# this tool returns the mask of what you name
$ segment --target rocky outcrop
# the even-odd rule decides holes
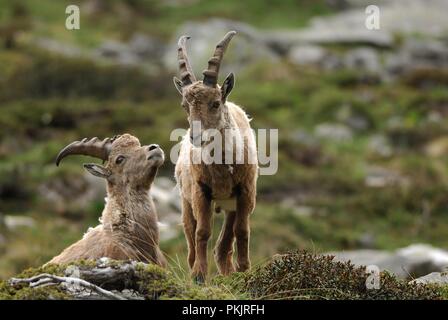
[[[335,255],[337,261],[350,261],[356,265],[363,265],[368,266],[373,265],[378,267],[382,270],[387,270],[392,273],[401,278],[413,278],[423,276],[433,272],[440,272],[444,270],[448,267],[448,251],[440,249],[424,244],[414,244],[407,247],[391,252],[376,250],[365,249],[330,253]]]
[[[447,285],[448,285],[448,273],[446,273],[434,272],[429,274],[410,281],[410,283],[425,284]]]
[[[37,46],[67,56],[81,56],[95,60],[99,59],[126,66],[137,66],[150,74],[167,73],[175,73],[177,69],[176,59],[178,38],[183,34],[191,37],[188,46],[192,65],[199,77],[217,42],[228,30],[236,30],[239,34],[232,42],[223,65],[223,74],[230,72],[239,72],[243,69],[256,63],[286,61],[299,66],[312,65],[328,70],[341,69],[351,69],[378,75],[384,80],[393,80],[398,76],[423,68],[448,68],[448,46],[444,38],[448,30],[448,21],[445,17],[448,7],[448,2],[441,0],[412,0],[380,1],[376,3],[380,8],[380,30],[368,30],[365,26],[367,1],[357,0],[329,1],[334,7],[342,10],[332,15],[318,16],[312,19],[307,27],[287,30],[261,30],[242,22],[218,18],[213,18],[203,21],[190,21],[180,26],[167,42],[147,33],[136,33],[126,42],[110,39],[106,40],[97,48],[92,50],[82,49],[50,39],[39,38],[34,41]],[[406,15],[402,14],[406,7]]]
[[[181,35],[187,35],[191,37],[187,46],[192,66],[196,72],[196,76],[199,78],[218,41],[223,37],[228,30],[236,30],[238,33],[238,37],[233,38],[231,46],[226,54],[225,62],[221,67],[221,74],[226,74],[230,72],[237,72],[249,65],[262,61],[278,61],[279,55],[269,47],[266,41],[265,33],[247,24],[235,21],[223,19],[211,19],[204,22],[188,22],[179,28],[172,39],[164,58],[165,65],[169,70],[177,71],[177,41]]]
[[[168,178],[160,177],[155,180],[151,190],[151,194],[155,202],[159,219],[159,227],[161,240],[163,241],[171,239],[177,236],[181,230],[181,211],[180,194],[174,181]]]

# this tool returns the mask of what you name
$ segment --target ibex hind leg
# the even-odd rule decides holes
[[[232,258],[233,254],[234,234],[234,226],[236,215],[236,211],[230,211],[225,213],[225,219],[218,239],[214,250],[215,260],[220,273],[224,275],[227,275],[235,271]]]

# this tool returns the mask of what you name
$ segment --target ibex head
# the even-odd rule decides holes
[[[178,46],[178,61],[179,65],[180,79],[174,77],[174,82],[175,86],[183,98],[182,105],[186,110],[189,116],[190,128],[193,121],[200,121],[203,129],[216,128],[220,128],[220,124],[223,120],[225,103],[227,98],[234,86],[234,76],[231,72],[226,78],[221,87],[217,84],[220,66],[225,51],[231,39],[237,33],[234,31],[230,31],[225,36],[217,45],[213,55],[208,62],[208,68],[202,72],[204,76],[202,81],[197,81],[189,62],[186,50],[186,42],[189,36],[183,36],[179,39]]]
[[[86,155],[98,158],[107,162],[105,166],[93,163],[84,164],[84,168],[93,175],[106,179],[112,185],[120,186],[127,185],[133,188],[149,188],[154,178],[158,168],[164,163],[164,151],[156,144],[151,144],[146,146],[142,146],[137,138],[129,134],[125,134],[111,138],[107,138],[101,141],[97,138],[85,139],[73,142],[61,150],[56,159],[56,165],[59,165],[60,161],[67,156],[72,155]]]

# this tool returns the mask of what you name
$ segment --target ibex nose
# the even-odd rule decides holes
[[[149,144],[148,150],[151,151],[156,149],[160,147],[159,146],[158,144],[151,144],[150,146]]]

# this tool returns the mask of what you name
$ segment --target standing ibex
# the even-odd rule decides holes
[[[183,224],[189,250],[188,260],[194,279],[200,282],[204,281],[207,273],[207,244],[211,234],[212,200],[226,211],[224,224],[215,248],[215,260],[219,270],[223,275],[235,271],[232,260],[234,237],[237,244],[237,271],[244,271],[250,268],[249,251],[249,216],[254,209],[256,200],[256,184],[258,172],[256,144],[246,113],[238,106],[226,100],[234,85],[234,75],[230,72],[222,86],[217,85],[219,69],[223,55],[231,39],[237,32],[231,31],[217,45],[213,56],[208,62],[208,67],[203,73],[203,81],[197,81],[188,60],[186,45],[187,36],[182,36],[178,43],[178,61],[181,80],[174,78],[174,83],[182,98],[182,106],[186,110],[190,127],[182,142],[175,173],[181,191]],[[192,158],[202,133],[209,129],[216,129],[222,138],[223,154],[231,148],[232,135],[238,136],[242,143],[239,150],[230,150],[234,162],[237,151],[244,156],[244,161],[239,163],[195,163]],[[193,122],[201,124],[202,132],[195,133]]]
[[[100,220],[101,224],[88,231],[81,240],[67,248],[59,255],[53,258],[49,263],[66,263],[81,259],[94,259],[106,257],[118,260],[124,260],[131,259],[146,262],[151,262],[164,266],[165,259],[159,248],[159,235],[157,223],[157,215],[149,191],[158,169],[164,163],[164,154],[158,145],[141,146],[137,138],[128,134],[125,134],[111,139],[107,138],[102,141],[96,138],[73,142],[61,150],[56,160],[57,166],[64,157],[71,155],[86,155],[95,157],[107,162],[106,166],[95,164],[85,164],[84,167],[92,174],[107,180],[107,202]]]

